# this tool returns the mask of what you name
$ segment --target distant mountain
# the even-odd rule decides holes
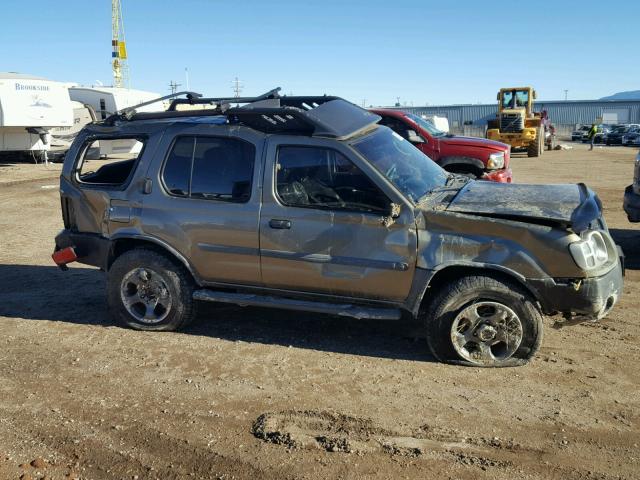
[[[609,96],[601,98],[600,100],[640,100],[640,90],[634,90],[636,91],[631,91],[619,92]]]

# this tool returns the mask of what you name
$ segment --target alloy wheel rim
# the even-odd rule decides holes
[[[457,354],[466,360],[476,364],[483,365],[499,364],[511,358],[520,346],[523,336],[523,330],[522,323],[517,314],[510,308],[500,303],[491,301],[479,301],[464,308],[455,318],[452,324],[450,334],[452,344]]]
[[[122,303],[129,314],[141,323],[150,324],[156,324],[165,320],[171,309],[172,303],[171,294],[163,277],[153,270],[146,268],[136,268],[125,275],[122,281],[120,290]]]

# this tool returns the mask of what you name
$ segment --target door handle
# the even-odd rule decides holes
[[[289,220],[277,219],[271,219],[269,222],[269,226],[274,229],[290,229],[291,227],[291,221]]]

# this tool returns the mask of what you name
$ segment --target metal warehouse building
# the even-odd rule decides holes
[[[538,111],[547,110],[550,118],[556,127],[560,136],[568,135],[579,124],[590,124],[598,119],[605,123],[640,123],[640,100],[579,100],[577,101],[536,101],[534,109]],[[497,103],[492,104],[435,106],[415,107],[394,107],[420,115],[434,115],[443,116],[448,119],[450,127],[452,133],[479,136],[483,136],[489,119],[495,118],[497,111]]]

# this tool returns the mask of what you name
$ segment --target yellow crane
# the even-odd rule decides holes
[[[124,28],[121,4],[120,0],[112,0],[112,63],[114,82],[114,87],[124,87],[129,88],[129,77],[126,46]]]

